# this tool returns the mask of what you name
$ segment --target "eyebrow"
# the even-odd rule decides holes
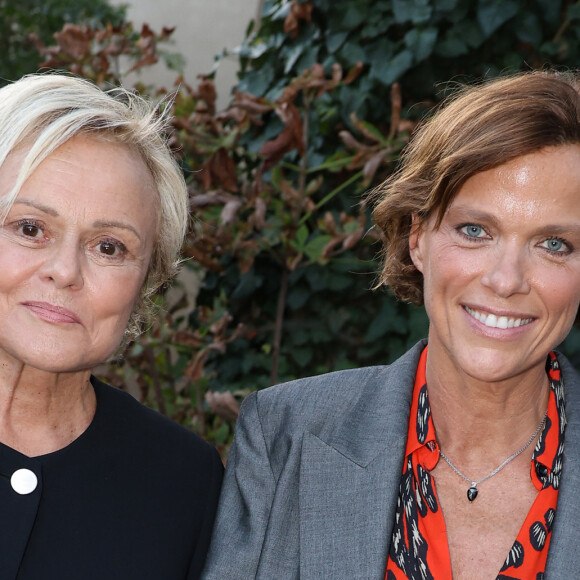
[[[114,228],[127,230],[131,232],[142,242],[142,237],[132,225],[120,221],[112,220],[96,220],[92,225],[96,228]],[[20,204],[33,207],[53,217],[58,217],[59,215],[58,211],[51,207],[36,201],[23,198],[17,198],[14,203],[14,205]]]
[[[23,198],[17,198],[13,205],[21,204],[33,207],[50,215],[56,217],[59,215],[57,211],[50,207],[36,201],[30,200]]]
[[[538,233],[543,234],[554,234],[556,235],[563,234],[561,235],[570,234],[580,235],[580,224],[560,225],[548,224],[541,227]]]
[[[132,225],[117,221],[111,220],[100,220],[93,222],[93,227],[100,228],[115,228],[122,229],[130,231],[142,242],[142,239],[140,235],[137,231]]]

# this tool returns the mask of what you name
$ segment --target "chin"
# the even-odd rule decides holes
[[[24,349],[16,349],[7,352],[14,359],[22,363],[26,366],[41,371],[51,373],[72,373],[90,370],[104,362],[117,352],[117,345],[107,345],[107,348],[91,348],[77,343],[67,345],[64,341],[59,345],[38,345],[35,349],[33,344]]]
[[[491,383],[499,382],[510,379],[531,369],[539,364],[543,367],[548,351],[541,356],[532,358],[532,357],[523,356],[508,352],[499,348],[473,348],[455,358],[456,363],[459,369],[465,374],[476,380]]]

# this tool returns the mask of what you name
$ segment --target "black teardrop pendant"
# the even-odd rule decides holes
[[[469,488],[467,492],[467,497],[470,502],[473,502],[476,498],[478,494],[478,491],[476,487],[474,486],[473,486]]]

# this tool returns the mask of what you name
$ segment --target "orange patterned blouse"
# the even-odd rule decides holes
[[[406,451],[406,460],[403,470],[385,580],[451,580],[452,576],[444,517],[438,505],[435,481],[429,472],[436,466],[440,456],[429,405],[425,375],[426,347],[420,358],[414,387]],[[531,461],[531,480],[539,492],[498,575],[496,580],[543,580],[552,527],[556,512],[558,490],[562,466],[565,425],[564,395],[560,368],[556,355],[550,351],[546,367],[551,387],[546,421]]]

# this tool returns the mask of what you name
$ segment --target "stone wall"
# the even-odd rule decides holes
[[[214,64],[214,55],[220,53],[225,48],[231,50],[240,44],[244,37],[247,26],[258,14],[260,0],[112,0],[111,4],[128,4],[127,16],[139,29],[143,22],[147,22],[155,31],[160,31],[163,26],[176,26],[173,36],[175,44],[170,47],[171,51],[180,53],[186,58],[185,78],[188,83],[195,85],[197,75],[210,72]],[[220,62],[216,77],[218,96],[218,104],[221,109],[228,102],[231,89],[236,82],[237,61],[234,56]],[[171,87],[175,78],[173,71],[167,71],[164,66],[157,65],[143,75],[143,81]]]

